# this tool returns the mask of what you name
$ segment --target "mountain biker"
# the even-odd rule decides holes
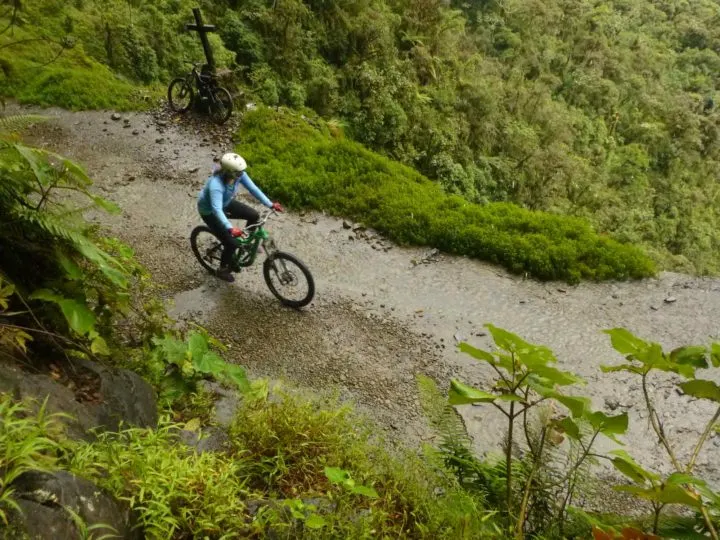
[[[253,208],[234,199],[241,185],[247,189],[257,200],[267,207],[279,212],[284,212],[283,207],[277,202],[271,202],[266,196],[253,182],[246,172],[247,166],[246,161],[239,155],[235,153],[227,153],[222,156],[219,167],[216,167],[203,188],[199,193],[197,206],[200,216],[207,225],[224,246],[220,268],[216,273],[217,277],[229,282],[235,281],[231,269],[231,263],[237,246],[235,238],[243,236],[244,232],[240,229],[234,227],[228,219],[246,219],[246,227],[253,225],[259,221],[259,213]]]

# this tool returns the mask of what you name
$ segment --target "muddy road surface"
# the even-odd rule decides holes
[[[77,112],[31,109],[53,117],[51,122],[32,129],[28,139],[81,162],[95,180],[98,193],[122,206],[122,215],[96,217],[116,235],[131,244],[173,301],[173,315],[200,323],[231,345],[230,356],[257,376],[283,377],[302,387],[326,390],[335,386],[397,439],[414,443],[431,438],[418,401],[415,376],[421,373],[435,378],[445,389],[451,376],[476,385],[487,384],[489,374],[474,361],[455,350],[457,339],[488,349],[492,343],[482,324],[489,322],[516,333],[530,341],[547,345],[556,353],[561,367],[572,370],[588,381],[582,392],[592,397],[595,406],[611,413],[629,411],[631,428],[625,439],[629,451],[644,465],[662,467],[663,455],[649,429],[638,382],[622,374],[601,374],[600,365],[620,362],[602,329],[622,327],[671,349],[684,344],[706,344],[720,336],[720,280],[665,273],[658,278],[629,283],[580,284],[540,283],[509,275],[500,268],[464,258],[444,256],[430,249],[398,247],[371,233],[353,230],[353,224],[317,213],[286,213],[268,224],[281,249],[294,253],[308,264],[316,278],[316,300],[302,312],[281,307],[265,286],[259,264],[237,276],[235,284],[223,283],[205,273],[190,253],[188,234],[200,222],[195,209],[196,196],[217,157],[243,139],[232,140],[233,125],[218,128],[158,114],[133,113],[114,120],[110,112]],[[712,413],[711,406],[677,394],[669,379],[655,379],[651,385],[661,416],[684,456]],[[489,406],[459,408],[479,452],[499,449],[502,425]],[[719,482],[720,436],[713,436],[698,461],[699,472]],[[253,178],[262,189],[262,178]]]

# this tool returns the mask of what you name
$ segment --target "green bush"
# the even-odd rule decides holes
[[[105,66],[87,56],[82,46],[78,45],[64,52],[53,61],[58,52],[58,46],[43,42],[26,42],[36,36],[28,31],[17,29],[13,37],[5,35],[0,38],[0,45],[4,45],[0,59],[5,74],[0,74],[0,95],[15,98],[24,103],[45,106],[58,106],[74,110],[85,109],[112,109],[127,110],[142,108],[147,103],[141,99],[143,94],[150,95],[157,93],[157,89],[149,87],[140,88],[120,78]],[[143,70],[149,66],[141,63],[136,67]]]
[[[318,129],[291,112],[260,109],[245,115],[240,131],[243,141],[238,150],[249,158],[254,174],[273,195],[286,201],[288,205],[326,211],[358,220],[376,229],[401,244],[430,245],[450,253],[469,256],[504,266],[513,273],[526,273],[542,280],[559,279],[576,282],[582,279],[598,280],[638,278],[654,275],[654,264],[639,248],[621,243],[599,234],[583,219],[527,210],[509,203],[473,204],[456,195],[449,195],[439,186],[413,170],[368,150],[349,140],[333,139],[324,125]]]
[[[132,98],[136,90],[132,85],[118,80],[113,74],[104,70],[90,71],[57,67],[50,67],[43,70],[38,76],[33,78],[18,92],[16,96],[20,102],[48,106],[58,106],[73,110],[88,109],[108,109],[112,108],[122,110],[138,108],[139,103]]]
[[[63,438],[49,423],[43,410],[36,414],[26,405],[16,404],[8,393],[0,395],[0,434],[0,454],[11,459],[5,484],[0,484],[0,522],[15,507],[9,482],[25,469],[67,470],[91,480],[128,504],[148,538],[263,538],[271,534],[297,538],[480,538],[496,530],[489,514],[447,474],[439,472],[416,456],[393,456],[368,440],[373,431],[346,406],[287,394],[269,399],[246,400],[240,409],[225,452],[194,453],[176,440],[183,428],[203,436],[196,419],[186,423],[175,423],[164,417],[157,430],[130,428],[118,434],[103,433],[93,442],[74,442]],[[353,481],[338,482],[338,473]]]

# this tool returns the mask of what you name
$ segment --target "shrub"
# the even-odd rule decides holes
[[[654,275],[654,265],[647,255],[638,248],[597,234],[584,219],[528,210],[509,203],[473,204],[458,196],[446,194],[441,187],[409,168],[366,149],[351,140],[333,140],[324,124],[317,128],[291,112],[260,109],[245,115],[240,131],[243,141],[239,150],[248,156],[256,175],[273,195],[284,200],[291,206],[323,210],[357,220],[375,228],[401,244],[430,245],[450,253],[469,256],[504,266],[513,273],[524,273],[543,280],[560,279],[576,283],[580,278],[597,280],[639,278]]]

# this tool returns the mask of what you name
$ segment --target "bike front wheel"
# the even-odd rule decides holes
[[[185,78],[178,77],[172,80],[168,88],[168,102],[171,109],[175,112],[184,112],[188,110],[192,104],[194,97],[192,88]]]
[[[306,265],[292,254],[276,251],[266,258],[263,265],[263,273],[265,281],[273,295],[279,299],[282,304],[295,308],[300,308],[309,304],[313,299],[315,292],[315,286],[313,277]]]
[[[193,253],[201,265],[212,274],[216,274],[220,265],[223,248],[222,244],[208,227],[204,226],[199,226],[192,230],[190,238],[190,242]]]
[[[233,108],[233,103],[232,98],[228,90],[222,87],[217,87],[212,90],[209,106],[210,118],[217,124],[223,124],[230,118]]]

